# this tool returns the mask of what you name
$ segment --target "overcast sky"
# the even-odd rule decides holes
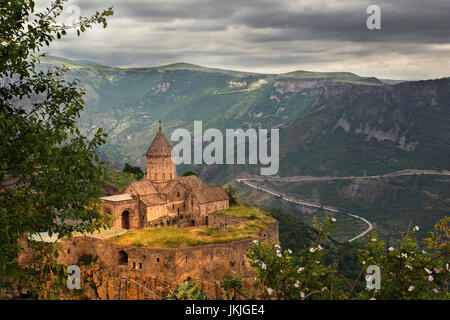
[[[187,62],[205,66],[266,73],[281,73],[296,70],[323,71],[348,71],[364,76],[406,80],[437,78],[450,76],[450,0],[394,0],[382,1],[346,0],[118,0],[72,0],[67,4],[79,6],[81,15],[89,15],[98,10],[114,6],[114,17],[110,17],[107,29],[96,28],[83,34],[80,38],[74,36],[55,42],[48,51],[52,54],[74,59],[92,60],[105,65],[122,66],[155,66],[178,62]],[[367,30],[366,21],[369,15],[366,10],[371,3],[381,7],[381,30]],[[67,14],[61,17],[64,22],[71,17]],[[38,4],[43,4],[48,0],[39,0]]]

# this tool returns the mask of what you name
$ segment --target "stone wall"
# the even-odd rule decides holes
[[[124,246],[92,237],[77,237],[69,240],[63,240],[60,244],[65,254],[58,257],[59,262],[69,265],[78,263],[81,255],[90,255],[99,259],[98,269],[94,270],[84,268],[83,276],[86,282],[84,287],[88,290],[89,299],[156,299],[155,295],[164,297],[182,281],[200,279],[203,288],[210,290],[209,298],[216,299],[221,299],[223,293],[220,289],[220,282],[228,274],[235,272],[245,280],[246,285],[250,285],[256,276],[246,257],[252,239],[237,241],[229,243],[205,245],[185,248],[168,249]],[[258,240],[273,240],[278,242],[278,222],[271,223],[268,229],[261,232]],[[18,260],[21,265],[32,265],[34,261],[33,256],[25,251]],[[237,222],[227,217],[216,216],[210,220],[215,224],[232,224]]]

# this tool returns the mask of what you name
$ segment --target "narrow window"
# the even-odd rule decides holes
[[[119,251],[119,264],[124,265],[122,264],[127,264],[128,262],[128,255],[125,251],[121,250],[123,251]]]

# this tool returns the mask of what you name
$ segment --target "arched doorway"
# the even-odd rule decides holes
[[[120,252],[119,250],[119,264],[122,265],[127,265],[128,263],[128,255],[125,251],[121,250]]]
[[[130,214],[128,210],[127,210],[122,213],[122,228],[125,229],[129,229],[130,227],[129,219]]]

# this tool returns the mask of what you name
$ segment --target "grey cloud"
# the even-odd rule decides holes
[[[59,41],[51,48],[51,53],[68,57],[93,60],[105,64],[119,66],[157,65],[184,61],[208,66],[255,71],[284,72],[300,69],[322,71],[341,71],[346,70],[368,76],[416,79],[449,75],[450,69],[447,62],[450,51],[450,32],[448,14],[450,10],[450,0],[400,0],[378,1],[381,8],[381,30],[371,31],[366,28],[366,8],[373,1],[365,0],[306,0],[300,1],[286,0],[113,0],[77,0],[69,3],[79,5],[84,16],[114,4],[115,15],[110,19],[107,30],[97,28],[84,34],[80,38],[72,37],[64,41]]]

